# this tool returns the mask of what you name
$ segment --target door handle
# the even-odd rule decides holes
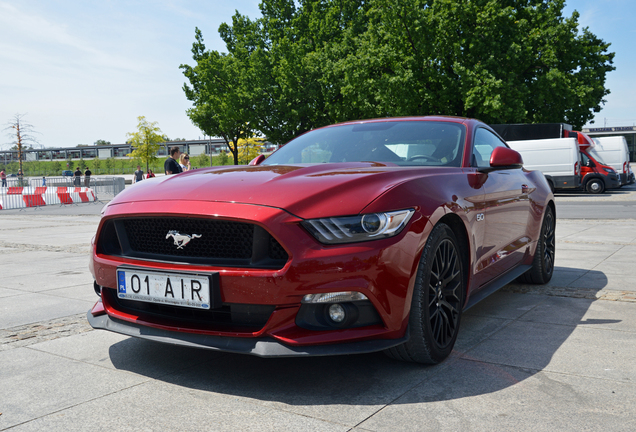
[[[528,185],[524,184],[521,186],[521,190],[523,194],[526,194],[530,192],[530,187],[529,189]]]

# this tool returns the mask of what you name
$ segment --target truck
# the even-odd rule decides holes
[[[581,168],[580,155],[576,138],[555,138],[553,139],[542,139],[511,141],[507,141],[508,145],[522,155],[525,169],[541,171],[545,176],[552,191],[567,189],[578,189],[581,185]]]
[[[577,188],[581,188],[590,193],[597,194],[609,189],[621,187],[620,179],[615,169],[605,164],[590,153],[591,149],[596,145],[592,139],[584,133],[573,130],[572,126],[564,123],[548,123],[546,124],[498,124],[490,125],[512,148],[520,152],[524,160],[524,166],[528,169],[536,169],[543,172],[551,186],[555,190]],[[567,155],[563,150],[565,146],[574,141],[578,166],[578,173],[574,169],[574,178],[569,165],[572,165],[571,155]],[[556,146],[562,151],[550,151],[547,147],[551,145]],[[533,154],[529,153],[529,145],[538,146]],[[568,171],[563,170],[567,165]]]
[[[620,177],[614,168],[606,164],[600,159],[593,156],[591,152],[596,144],[589,136],[581,132],[575,131],[570,131],[568,136],[576,136],[582,160],[581,165],[581,176],[582,174],[581,187],[588,192],[594,194],[599,194],[608,189],[612,189],[621,187]]]
[[[612,136],[610,137],[601,137],[592,139],[595,144],[589,151],[592,156],[603,163],[610,166],[616,170],[620,178],[621,186],[634,183],[634,174],[631,168],[627,143],[624,137],[620,136]]]

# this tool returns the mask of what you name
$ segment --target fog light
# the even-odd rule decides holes
[[[344,321],[346,317],[346,314],[344,309],[342,305],[336,303],[329,306],[328,311],[329,317],[332,321],[336,323],[340,323]]]

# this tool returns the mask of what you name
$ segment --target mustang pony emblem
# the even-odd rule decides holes
[[[201,238],[203,235],[195,234],[189,235],[185,234],[181,234],[175,230],[170,230],[166,236],[166,240],[167,239],[172,236],[174,243],[177,247],[177,249],[182,249],[186,245],[194,238]]]

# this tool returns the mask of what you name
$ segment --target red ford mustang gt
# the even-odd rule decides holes
[[[487,125],[472,119],[445,117],[410,117],[347,122],[310,131],[288,143],[266,159],[259,157],[248,166],[214,167],[140,182],[119,195],[106,206],[93,243],[91,266],[97,292],[101,297],[87,316],[93,327],[136,337],[176,344],[264,356],[294,356],[363,353],[383,350],[395,359],[436,364],[449,355],[457,338],[462,311],[518,277],[529,283],[546,283],[552,276],[555,250],[555,203],[543,174],[523,170],[521,156],[509,148]]]

